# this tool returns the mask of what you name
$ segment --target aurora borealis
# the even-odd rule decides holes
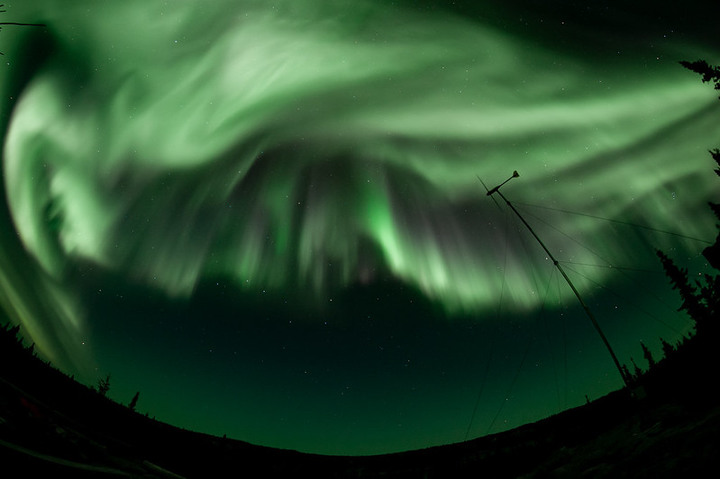
[[[225,0],[211,2],[27,0],[7,3],[5,17],[48,27],[0,31],[3,144],[0,273],[0,306],[55,364],[90,385],[111,373],[111,397],[125,403],[140,390],[139,410],[177,425],[270,446],[333,454],[371,454],[456,442],[538,419],[621,386],[605,350],[544,254],[507,210],[487,197],[478,177],[491,187],[518,170],[521,176],[503,187],[571,272],[622,361],[640,360],[639,340],[659,351],[658,337],[675,341],[688,328],[653,252],[661,247],[686,267],[705,268],[700,251],[717,233],[706,203],[717,198],[718,185],[707,150],[720,144],[720,107],[715,92],[676,62],[700,58],[719,64],[717,37],[707,10],[679,15],[674,5],[624,6],[619,1],[587,6],[563,2],[457,2],[276,1]]]

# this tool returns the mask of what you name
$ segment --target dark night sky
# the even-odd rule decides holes
[[[623,384],[605,348],[551,261],[506,206],[488,199],[478,177],[491,187],[520,172],[504,189],[567,271],[602,326],[621,362],[643,365],[640,340],[659,353],[660,337],[674,342],[691,328],[654,255],[659,247],[696,274],[708,268],[700,252],[717,234],[707,200],[717,201],[717,182],[707,150],[720,144],[718,95],[677,61],[703,59],[718,65],[717,6],[670,2],[469,2],[221,1],[209,2],[25,0],[7,3],[3,21],[45,23],[46,27],[5,27],[0,34],[3,143],[0,224],[0,307],[54,364],[89,385],[111,373],[110,397],[125,404],[140,390],[138,410],[179,426],[271,446],[330,454],[373,454],[451,443],[517,426],[598,397]]]

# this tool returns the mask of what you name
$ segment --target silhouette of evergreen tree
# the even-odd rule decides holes
[[[707,319],[707,311],[700,295],[697,287],[691,284],[688,278],[688,272],[687,268],[680,268],[665,254],[659,250],[656,253],[660,259],[666,274],[670,280],[673,289],[678,290],[682,303],[678,310],[685,310],[696,323],[696,332],[701,324],[705,324]]]
[[[687,269],[678,267],[667,255],[658,250],[657,254],[668,277],[674,289],[678,291],[682,301],[679,310],[685,310],[695,323],[695,330],[696,336],[690,339],[700,338],[701,341],[715,341],[720,335],[720,319],[718,315],[720,311],[720,275],[705,274],[692,285],[689,280]],[[720,90],[720,67],[712,66],[701,60],[693,62],[681,61],[682,66],[702,75],[702,82],[713,82],[715,90]],[[720,270],[720,233],[714,243],[703,250],[703,255],[714,268]],[[720,177],[720,149],[716,149],[708,151],[718,167],[713,170]],[[720,204],[709,202],[710,209],[720,221]],[[663,349],[667,355],[670,350],[663,344]]]
[[[128,405],[128,408],[134,411],[137,405],[137,404],[139,397],[139,391],[135,393],[135,394]]]
[[[20,330],[20,325],[13,326],[9,321],[0,328],[0,352],[7,354],[15,352],[21,352],[26,355],[36,357],[35,344],[33,343],[26,347]]]
[[[720,90],[720,67],[712,66],[703,60],[698,60],[693,62],[681,61],[679,63],[686,68],[695,72],[701,75],[703,83],[709,82],[713,82],[715,90]]]
[[[716,240],[714,244],[708,247],[703,250],[703,255],[710,263],[714,268],[720,270],[720,233],[716,238]],[[709,151],[709,152],[718,166],[714,171],[720,177],[720,149],[714,149]],[[720,204],[717,203],[709,202],[709,206],[719,221],[720,221]],[[720,229],[720,224],[718,224],[718,229]]]
[[[633,366],[633,373],[632,378],[635,380],[639,379],[642,375],[643,374],[643,370],[638,366],[634,359],[634,358],[631,357],[631,362]]]
[[[109,373],[105,379],[101,378],[98,382],[97,390],[99,394],[103,396],[107,396],[107,394],[110,388],[110,376]]]
[[[634,377],[630,372],[626,364],[622,364],[621,367],[623,376],[628,379],[630,380],[635,379]]]
[[[656,364],[656,362],[652,354],[652,353],[646,345],[641,341],[642,342],[640,342],[643,353],[643,355],[645,359],[648,363],[648,370],[651,370]]]
[[[673,354],[676,350],[675,346],[672,345],[664,339],[660,338],[663,353],[663,357],[666,359],[672,357]]]

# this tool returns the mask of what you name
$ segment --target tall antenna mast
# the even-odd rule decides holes
[[[491,196],[497,193],[520,219],[547,254],[572,290],[602,340],[621,376],[626,387],[630,388],[629,379],[626,375],[615,353],[600,326],[589,308],[583,300],[580,294],[562,267],[546,246],[528,223],[509,200],[501,193],[500,188],[512,179],[519,177],[518,171],[514,171],[511,177],[493,188],[487,191],[487,196]]]

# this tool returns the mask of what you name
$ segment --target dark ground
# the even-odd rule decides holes
[[[517,429],[463,443],[403,453],[364,457],[323,456],[274,449],[182,430],[140,415],[78,383],[38,359],[27,348],[0,339],[0,476],[5,478],[63,474],[75,478],[93,477],[202,478],[227,477],[291,477],[304,475],[315,478],[376,477],[400,478],[467,477],[500,478],[557,478],[610,477],[615,478],[712,477],[720,472],[720,402],[708,378],[714,376],[705,356],[694,354],[678,355],[671,367],[664,361],[638,381],[642,391],[633,395],[624,389],[589,404]],[[705,369],[697,368],[700,358]]]

